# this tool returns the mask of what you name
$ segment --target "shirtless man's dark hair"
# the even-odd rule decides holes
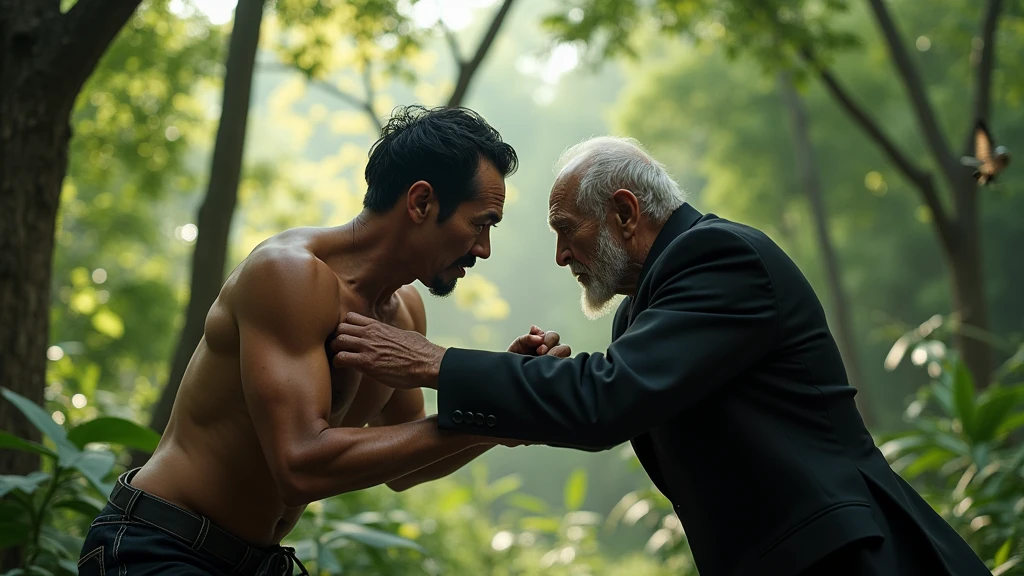
[[[423,301],[410,283],[418,280],[440,295],[450,292],[476,259],[490,257],[490,228],[501,219],[505,195],[504,178],[516,167],[515,153],[483,119],[468,110],[401,110],[375,146],[367,171],[367,208],[351,222],[332,228],[293,228],[264,241],[232,271],[207,316],[204,334],[187,368],[162,440],[147,465],[124,474],[84,541],[81,574],[182,570],[174,573],[290,573],[292,552],[279,546],[311,501],[381,484],[400,490],[449,474],[496,444],[494,438],[438,431],[436,416],[426,417],[421,390],[393,390],[349,370],[332,368],[327,347],[347,312],[357,312],[404,329],[427,332]],[[557,334],[534,330],[513,343],[514,352],[568,355],[567,347],[557,346]]]

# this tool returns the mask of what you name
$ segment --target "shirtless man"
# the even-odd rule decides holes
[[[517,155],[481,117],[464,109],[425,110],[415,106],[394,116],[369,154],[364,211],[350,223],[334,228],[299,228],[284,232],[260,244],[229,276],[207,317],[204,335],[185,374],[166,430],[154,455],[142,469],[125,472],[87,536],[79,565],[81,574],[129,573],[291,574],[295,551],[279,546],[309,502],[385,483],[397,491],[450,474],[497,443],[494,438],[439,431],[435,416],[426,417],[420,389],[398,391],[329,364],[329,344],[347,312],[358,312],[394,326],[426,334],[424,303],[410,283],[419,279],[434,295],[446,296],[477,258],[490,257],[489,229],[501,219],[505,195],[504,179],[516,169]],[[511,350],[526,354],[569,355],[556,334],[534,330],[514,342]]]

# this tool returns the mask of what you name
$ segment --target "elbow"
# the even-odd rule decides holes
[[[388,488],[397,493],[402,493],[416,485],[417,484],[405,481],[403,482],[401,478],[385,483]]]
[[[282,501],[287,507],[296,507],[305,506],[318,499],[314,496],[310,481],[302,473],[291,467],[286,466],[279,473],[275,474],[278,487],[278,491]]]

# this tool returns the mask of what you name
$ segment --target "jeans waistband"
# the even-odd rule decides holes
[[[167,501],[131,486],[130,482],[140,468],[124,472],[119,478],[109,498],[110,504],[124,513],[128,520],[137,520],[162,530],[190,544],[193,550],[209,553],[230,565],[232,574],[251,574],[259,576],[272,576],[291,575],[296,562],[301,570],[301,574],[309,574],[296,557],[292,548],[262,549],[246,544],[233,535],[214,525],[206,518],[183,509]]]

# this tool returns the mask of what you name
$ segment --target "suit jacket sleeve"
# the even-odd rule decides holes
[[[730,230],[709,226],[691,230],[671,244],[649,271],[650,295],[648,307],[638,314],[631,326],[602,354],[580,354],[570,359],[449,348],[442,361],[438,386],[439,427],[477,434],[588,449],[608,449],[664,423],[730,382],[768,353],[776,341],[778,310],[772,282],[756,250],[748,242]]]

